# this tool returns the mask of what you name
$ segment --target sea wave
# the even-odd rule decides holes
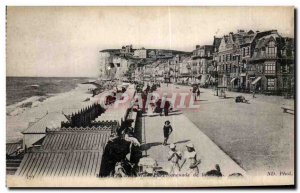
[[[68,78],[54,77],[7,77],[6,79],[7,101],[7,106],[26,100],[28,98],[35,96],[45,96],[47,97],[50,93],[54,94],[66,92],[76,88],[79,83],[85,82],[89,78],[78,78],[72,77]]]
[[[6,115],[9,116],[16,116],[23,113],[26,109],[37,107],[44,101],[49,97],[41,96],[32,96],[20,102],[10,105],[6,107]]]

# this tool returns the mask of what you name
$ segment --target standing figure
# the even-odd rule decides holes
[[[159,113],[160,115],[161,117],[162,115],[162,109],[161,105],[162,101],[161,99],[158,99],[155,104],[155,113]]]
[[[163,145],[167,145],[167,142],[169,137],[173,130],[172,126],[170,125],[170,121],[166,120],[168,121],[165,121],[165,124],[163,128],[164,138],[164,140]]]
[[[253,96],[252,94],[253,98],[257,98],[255,96],[255,89],[253,89]]]
[[[192,90],[192,94],[195,102],[197,99],[197,94],[196,96],[197,92],[197,87],[195,86],[193,86]]]
[[[198,176],[199,172],[198,165],[202,162],[199,160],[197,160],[197,154],[192,143],[190,143],[186,145],[187,149],[188,150],[184,152],[184,159],[182,164],[180,168],[181,168],[181,170],[184,174],[188,174],[192,176]],[[186,166],[183,168],[184,164]]]
[[[169,101],[167,100],[166,99],[164,106],[164,112],[165,116],[168,116],[169,110],[171,105]]]
[[[180,169],[179,164],[179,160],[181,160],[182,156],[181,152],[176,150],[176,145],[172,143],[171,145],[170,143],[170,150],[168,156],[168,161],[172,162],[171,163],[170,171],[169,174],[179,174]]]
[[[197,91],[197,97],[200,101],[200,92],[201,94],[200,89],[198,86]]]

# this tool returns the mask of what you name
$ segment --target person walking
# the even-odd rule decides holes
[[[197,99],[197,92],[198,88],[195,84],[192,89],[192,92],[194,100],[195,102]]]
[[[168,100],[166,100],[164,106],[164,115],[167,116],[168,116],[171,104],[170,103]]]
[[[164,146],[167,145],[167,142],[170,135],[173,131],[173,129],[171,125],[170,126],[170,121],[168,120],[164,122],[166,123],[165,124],[163,128],[164,138],[163,146],[164,144]]]
[[[184,174],[187,174],[193,176],[197,176],[199,175],[199,171],[198,166],[201,162],[200,160],[197,160],[197,154],[192,143],[190,143],[186,145],[187,151],[184,152],[183,162],[180,168],[181,172],[182,170]],[[185,166],[184,168],[182,167]]]
[[[180,169],[179,164],[179,160],[181,160],[182,156],[181,152],[176,150],[176,145],[172,143],[170,145],[170,150],[168,154],[168,161],[170,161],[170,169],[169,173],[170,175],[175,174],[179,174]]]
[[[198,86],[197,91],[197,97],[200,101],[200,92],[201,94],[200,89]]]

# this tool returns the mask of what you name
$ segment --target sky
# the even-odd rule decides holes
[[[185,51],[192,51],[196,45],[203,45],[212,44],[214,36],[221,37],[231,32],[235,32],[239,29],[258,31],[277,29],[282,36],[294,37],[294,9],[290,7],[7,7],[6,44],[6,76],[15,76],[76,77],[94,77],[98,76],[99,51],[105,49],[119,49],[122,45],[132,44],[134,48],[146,47],[144,48],[170,49]]]

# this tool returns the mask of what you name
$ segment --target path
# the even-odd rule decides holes
[[[234,173],[240,173],[244,175],[247,173],[226,154],[213,142],[194,124],[183,114],[179,112],[176,112],[166,117],[164,116],[156,116],[146,115],[142,118],[143,122],[144,131],[146,144],[143,147],[147,150],[143,153],[156,160],[161,167],[166,171],[168,170],[169,164],[167,160],[167,155],[169,150],[169,146],[162,146],[163,138],[163,126],[165,121],[169,120],[174,130],[169,139],[168,143],[175,143],[179,151],[184,152],[186,149],[185,145],[190,142],[194,144],[198,157],[202,162],[199,166],[200,173],[204,173],[215,168],[215,164],[219,164],[222,172],[224,176]],[[174,91],[175,88],[168,88],[170,89],[163,88],[157,91],[160,92]],[[180,90],[183,91],[189,91],[188,90]]]

